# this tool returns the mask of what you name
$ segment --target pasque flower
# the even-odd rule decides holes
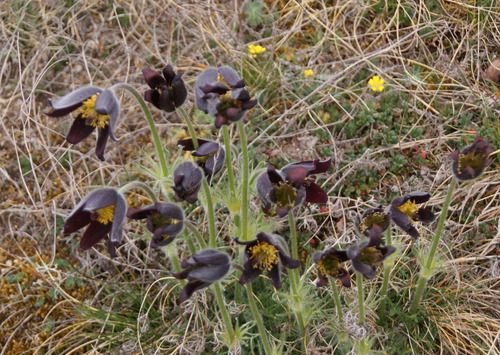
[[[203,177],[203,172],[201,168],[200,168],[192,162],[182,162],[174,171],[174,186],[171,186],[175,193],[174,198],[177,202],[185,201],[191,203],[195,203],[198,199],[198,193],[200,189]]]
[[[237,244],[245,245],[245,250],[243,256],[243,273],[239,281],[242,285],[252,281],[263,272],[266,271],[274,287],[281,288],[281,281],[280,270],[282,266],[288,268],[293,269],[300,266],[300,261],[292,258],[287,255],[284,248],[286,245],[283,239],[276,235],[269,235],[260,231],[254,241],[243,242],[236,239]]]
[[[188,282],[183,289],[179,298],[180,302],[183,302],[192,296],[195,291],[208,287],[213,283],[222,279],[227,275],[231,267],[230,259],[228,255],[213,249],[206,249],[192,255],[182,262],[181,266],[184,270],[178,273],[174,273],[173,276],[178,279],[187,279]]]
[[[380,246],[382,239],[382,230],[378,225],[374,225],[369,231],[369,240],[361,243],[357,246],[352,246],[348,248],[346,252],[347,256],[352,262],[353,267],[355,271],[362,274],[367,279],[372,279],[376,273],[376,269],[386,257],[392,254],[395,250],[395,248],[391,246]]]
[[[350,279],[350,274],[346,269],[342,268],[341,263],[349,260],[346,250],[338,250],[332,247],[320,252],[316,252],[313,256],[313,260],[317,265],[318,277],[318,281],[315,285],[319,287],[327,285],[329,276],[340,279],[341,283],[346,287],[350,287],[351,284]]]
[[[183,104],[187,96],[187,91],[183,80],[182,79],[183,72],[176,74],[170,64],[163,68],[162,72],[163,76],[154,70],[147,68],[143,69],[143,74],[146,82],[151,89],[146,91],[144,95],[144,99],[152,104],[156,107],[167,112],[172,112]]]
[[[431,196],[429,192],[419,191],[421,192],[416,192],[400,197],[395,198],[391,203],[390,210],[390,216],[393,221],[397,225],[407,233],[414,238],[419,238],[419,233],[413,225],[416,220],[425,223],[430,223],[436,218],[430,207],[419,207],[418,205],[422,204],[428,201]]]
[[[360,218],[358,216],[356,219],[356,226],[359,232],[367,236],[369,235],[369,231],[375,224],[381,228],[382,232],[385,231],[390,224],[390,218],[389,214],[385,212],[381,205],[380,207],[374,208],[370,208],[365,211]]]
[[[232,68],[225,66],[220,68],[207,68],[200,74],[197,80],[195,90],[195,96],[197,107],[201,110],[211,115],[215,118],[215,127],[219,128],[232,122],[236,122],[243,118],[245,112],[255,106],[257,101],[251,99],[250,95],[245,86],[244,82]]]
[[[191,138],[187,139],[179,140],[177,144],[183,147],[183,151],[194,151],[191,155],[195,157],[195,162],[202,168],[206,176],[211,177],[219,172],[224,164],[225,156],[225,150],[221,147],[219,143],[210,140],[198,139],[199,147],[195,149]]]
[[[52,107],[52,111],[46,114],[52,117],[61,117],[75,111],[77,116],[72,125],[66,138],[67,141],[72,144],[77,144],[87,137],[97,128],[98,130],[98,136],[96,148],[96,155],[100,160],[104,160],[104,151],[109,137],[116,141],[113,131],[119,115],[119,104],[115,96],[113,91],[109,89],[103,90],[97,87],[82,87],[66,95],[55,101],[49,100]]]
[[[115,246],[121,241],[122,227],[126,215],[127,207],[126,200],[117,190],[110,188],[101,188],[93,191],[83,198],[71,213],[64,225],[64,234],[69,234],[75,232],[83,227],[88,226],[83,235],[80,242],[80,247],[85,250],[90,248],[103,239],[109,234],[109,238],[107,242],[108,251],[112,257],[116,257]]]
[[[154,204],[141,209],[129,208],[126,216],[131,219],[146,219],[146,225],[149,231],[153,233],[153,237],[151,241],[151,247],[156,248],[170,244],[183,229],[184,213],[178,206],[172,203],[166,203],[156,202]]]
[[[263,203],[263,211],[267,214],[272,214],[275,212],[281,217],[285,216],[292,207],[299,205],[304,202],[315,203],[325,203],[329,200],[325,191],[308,176],[321,173],[328,171],[331,164],[331,159],[323,161],[318,160],[293,163],[285,166],[279,171],[272,166],[268,167],[267,171],[259,176],[257,183],[257,188],[260,198]],[[275,210],[271,209],[274,205]]]
[[[476,135],[474,142],[460,151],[458,150],[452,152],[449,156],[452,161],[452,169],[455,176],[461,181],[474,179],[481,175],[485,168],[489,166],[492,162],[492,160],[489,156],[493,151],[487,140],[480,136]]]

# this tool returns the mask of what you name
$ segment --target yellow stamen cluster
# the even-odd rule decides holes
[[[103,128],[109,125],[109,121],[110,115],[105,115],[99,114],[95,109],[95,105],[99,92],[86,100],[82,102],[82,106],[77,111],[77,115],[82,118],[86,120],[86,124],[95,127]]]
[[[330,276],[337,277],[341,276],[340,267],[340,262],[339,258],[333,255],[324,255],[321,259],[317,264],[317,267],[320,274],[324,277]]]
[[[374,247],[365,247],[360,249],[361,256],[357,259],[363,263],[371,266],[374,267],[381,263],[383,259],[383,257],[382,252]]]
[[[388,225],[388,221],[384,212],[375,212],[370,214],[369,214],[363,218],[359,226],[359,231],[363,234],[366,230],[374,225],[377,225],[383,228],[384,228]]]
[[[95,218],[99,223],[106,225],[111,222],[113,221],[114,217],[115,205],[111,205],[106,207],[93,211]]]
[[[282,207],[293,207],[295,204],[295,200],[297,196],[297,189],[290,184],[286,182],[279,182],[275,189],[277,204]]]
[[[413,216],[417,213],[418,209],[418,207],[416,203],[412,200],[409,200],[400,206],[396,207],[398,210],[406,214],[410,219],[413,223],[412,215]]]
[[[249,248],[250,259],[254,261],[253,267],[262,270],[267,269],[269,272],[272,268],[279,263],[278,249],[272,245],[258,240],[258,244]]]
[[[472,167],[474,170],[483,166],[485,162],[485,158],[483,153],[472,150],[465,154],[460,154],[458,160],[458,169],[462,169],[468,166]]]

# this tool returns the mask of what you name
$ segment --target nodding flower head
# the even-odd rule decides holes
[[[112,257],[116,257],[115,246],[121,241],[122,227],[127,209],[127,205],[125,199],[117,190],[110,188],[101,188],[93,191],[83,198],[80,202],[74,209],[66,220],[64,226],[64,234],[70,234],[88,225],[80,241],[80,247],[86,250],[92,247],[109,234],[109,238],[107,242],[108,251]]]
[[[171,186],[175,193],[174,198],[177,202],[186,201],[190,203],[195,203],[198,199],[198,193],[200,189],[203,177],[203,172],[201,168],[200,168],[192,162],[182,162],[174,171],[174,186]]]
[[[143,74],[146,82],[151,89],[147,90],[144,95],[144,99],[152,104],[156,107],[167,112],[172,112],[182,105],[187,97],[187,91],[183,80],[182,79],[183,72],[175,73],[171,65],[169,63],[162,71],[163,76],[154,70],[147,68],[143,69]]]
[[[240,283],[244,284],[252,281],[266,270],[274,288],[281,288],[281,278],[280,271],[281,266],[292,269],[300,267],[300,261],[292,258],[287,255],[284,248],[286,245],[284,241],[281,237],[261,232],[257,234],[255,241],[242,242],[236,239],[236,243],[245,245],[245,250],[243,256],[243,273],[240,279]]]
[[[173,274],[174,277],[178,279],[187,279],[188,282],[181,292],[179,299],[181,303],[190,298],[195,291],[205,288],[222,279],[227,275],[231,267],[230,259],[227,254],[211,249],[206,249],[192,255],[182,262],[181,266],[184,270],[178,273]]]
[[[279,171],[272,166],[268,167],[267,171],[259,176],[257,183],[257,189],[263,205],[263,211],[267,214],[272,214],[276,213],[281,217],[285,216],[292,207],[299,205],[304,202],[313,203],[325,203],[329,200],[325,191],[309,177],[311,175],[326,172],[331,164],[331,159],[323,161],[317,160],[300,162],[287,165]]]
[[[215,118],[215,127],[219,128],[232,122],[238,121],[242,119],[246,111],[254,107],[258,101],[252,100],[249,93],[245,87],[245,83],[232,68],[226,66],[219,68],[206,68],[199,76],[196,83],[195,96],[197,108],[211,115]]]
[[[359,232],[367,236],[369,235],[369,230],[375,225],[379,226],[382,230],[382,232],[386,230],[390,225],[390,218],[389,214],[385,212],[381,205],[380,207],[374,208],[370,208],[365,211],[361,217],[356,217],[356,226]]]
[[[381,236],[382,230],[379,226],[375,225],[369,230],[369,240],[361,243],[357,246],[352,246],[346,250],[347,257],[352,261],[353,267],[355,271],[362,274],[367,279],[372,279],[376,274],[377,267],[382,264],[383,260],[394,252],[395,248],[391,246],[386,246],[382,247],[380,246],[382,238]]]
[[[166,203],[156,202],[154,204],[141,209],[130,208],[127,213],[127,217],[131,219],[146,219],[146,224],[149,231],[153,233],[153,237],[151,241],[151,247],[156,248],[170,244],[183,229],[184,219],[183,211],[176,205],[172,203]]]
[[[87,137],[97,128],[98,130],[98,137],[96,147],[96,155],[100,160],[104,160],[104,151],[109,137],[110,138],[117,141],[113,133],[119,114],[119,104],[112,90],[108,89],[104,90],[97,87],[82,87],[66,95],[55,101],[49,100],[53,110],[46,115],[53,117],[61,117],[75,111],[77,115],[67,135],[66,140],[72,144],[77,144]]]
[[[418,205],[422,204],[428,201],[431,197],[430,193],[421,191],[422,192],[416,192],[400,197],[395,198],[391,203],[390,210],[390,216],[393,221],[397,225],[407,233],[414,238],[419,238],[419,233],[413,224],[416,220],[425,223],[431,223],[436,218],[430,207],[419,207]]]
[[[481,136],[477,135],[473,143],[460,151],[458,150],[452,152],[449,156],[452,161],[452,170],[457,179],[462,181],[469,180],[479,177],[485,169],[487,167],[492,163],[492,159],[489,157],[493,150],[487,141]]]
[[[208,179],[210,178],[218,173],[221,169],[224,163],[225,157],[225,150],[221,147],[219,143],[210,140],[198,139],[199,147],[195,149],[191,138],[178,141],[177,145],[182,146],[184,151],[193,151],[192,155],[195,161],[203,170]]]
[[[338,250],[332,247],[327,249],[322,252],[318,252],[313,255],[313,260],[317,266],[318,282],[316,283],[317,287],[328,285],[328,276],[338,278],[345,287],[350,287],[351,284],[349,272],[341,266],[341,263],[349,260],[346,250]]]

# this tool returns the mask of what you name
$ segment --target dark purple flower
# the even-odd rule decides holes
[[[385,212],[381,205],[380,207],[374,208],[370,208],[365,211],[361,217],[361,218],[357,217],[356,222],[356,226],[359,232],[367,236],[369,235],[369,230],[375,225],[379,226],[382,230],[382,232],[386,230],[390,225],[390,218],[389,214]]]
[[[97,87],[83,87],[72,92],[62,97],[56,101],[49,100],[53,110],[46,115],[53,117],[59,117],[64,116],[76,110],[77,116],[72,125],[66,138],[67,141],[72,144],[77,144],[87,137],[97,128],[98,130],[98,137],[96,147],[96,155],[100,160],[104,160],[104,152],[108,138],[118,141],[113,134],[114,127],[117,121],[119,114],[119,104],[112,90],[107,89],[103,90]]]
[[[436,218],[430,207],[420,207],[417,205],[427,202],[431,196],[429,192],[415,192],[404,196],[395,198],[391,203],[390,210],[390,216],[393,221],[397,225],[407,233],[414,238],[419,238],[419,233],[413,225],[415,220],[425,223],[431,223]]]
[[[183,104],[187,96],[187,91],[183,80],[182,79],[183,72],[176,74],[170,64],[162,70],[163,76],[157,72],[149,68],[143,69],[143,74],[146,82],[151,89],[146,91],[144,95],[144,99],[152,104],[156,107],[167,112],[172,112],[174,111]]]
[[[317,287],[321,287],[327,285],[329,276],[340,279],[340,280],[345,287],[350,287],[351,284],[349,271],[341,267],[341,263],[349,260],[346,250],[338,250],[332,247],[321,252],[316,252],[313,256],[313,261],[317,264],[318,278]]]
[[[369,240],[361,243],[357,246],[352,246],[346,250],[347,256],[352,262],[353,267],[355,271],[362,274],[367,279],[371,279],[375,276],[377,267],[381,264],[384,259],[395,251],[395,247],[389,246],[381,247],[380,245],[382,240],[381,236],[382,230],[379,226],[375,225],[369,230]]]
[[[178,273],[174,273],[173,276],[178,279],[187,279],[188,282],[183,289],[179,298],[180,302],[183,302],[192,296],[195,291],[208,287],[213,283],[222,279],[227,275],[231,267],[230,259],[227,254],[211,249],[206,249],[192,255],[181,263],[181,266],[184,270]]]
[[[202,181],[203,177],[203,172],[201,168],[200,168],[192,162],[182,162],[174,171],[174,186],[171,186],[175,193],[174,198],[177,202],[186,201],[190,203],[195,203],[198,199],[198,193],[201,186]]]
[[[245,250],[243,256],[243,273],[239,281],[242,285],[252,281],[265,270],[266,270],[272,283],[275,288],[281,288],[281,278],[280,273],[281,266],[292,269],[296,268],[300,266],[300,261],[289,257],[285,252],[284,248],[286,245],[281,237],[261,232],[257,234],[255,241],[242,242],[236,239],[237,244],[245,245]]]
[[[122,227],[125,217],[127,209],[126,199],[116,190],[111,188],[101,188],[93,191],[83,198],[75,208],[67,219],[64,225],[64,234],[70,234],[88,225],[80,242],[80,247],[86,250],[90,248],[100,241],[109,233],[109,238],[107,244],[108,249],[112,257],[116,257],[115,246],[120,242],[122,233]]]
[[[474,142],[460,151],[456,150],[449,155],[453,162],[452,167],[453,172],[457,179],[462,181],[474,179],[481,175],[485,168],[489,166],[492,162],[492,158],[488,158],[493,151],[487,140],[480,136],[476,135]]]
[[[272,166],[268,167],[267,171],[259,176],[257,183],[257,189],[263,205],[263,211],[267,214],[272,214],[275,212],[281,217],[285,216],[292,207],[299,205],[304,202],[313,203],[325,203],[329,200],[325,191],[308,176],[320,173],[327,171],[331,164],[331,159],[323,161],[319,160],[300,162],[287,165],[278,171]],[[271,210],[274,205],[275,210]]]
[[[211,177],[219,172],[224,164],[225,156],[225,150],[217,142],[201,139],[197,139],[199,147],[195,149],[191,138],[187,139],[179,140],[177,144],[183,147],[183,151],[195,151],[191,154],[195,157],[195,161],[202,169],[207,177]]]
[[[151,241],[151,247],[156,248],[170,244],[183,229],[184,213],[178,206],[172,203],[163,203],[157,202],[142,209],[128,208],[127,217],[133,219],[146,219],[146,224],[149,231],[153,233],[153,237]]]
[[[250,94],[245,87],[244,82],[232,68],[226,66],[219,68],[206,68],[199,76],[196,83],[195,96],[197,108],[211,115],[215,118],[215,127],[219,128],[232,122],[236,122],[243,118],[246,111],[256,106],[257,100],[251,100]]]

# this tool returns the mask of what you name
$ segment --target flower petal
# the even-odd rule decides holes
[[[179,297],[179,300],[181,303],[185,301],[190,298],[195,291],[208,287],[212,283],[208,282],[204,282],[199,280],[195,280],[188,282],[183,289]]]
[[[73,91],[66,95],[60,98],[56,101],[49,100],[52,107],[55,111],[66,110],[73,107],[73,110],[82,104],[82,102],[86,100],[97,93],[101,93],[102,89],[95,87],[83,87]]]
[[[122,229],[126,214],[127,210],[127,203],[125,199],[122,194],[121,194],[116,191],[116,205],[115,205],[113,221],[110,236],[110,242],[114,243],[118,243],[121,241],[122,233]]]
[[[72,233],[82,228],[91,222],[91,216],[90,212],[84,211],[80,209],[74,211],[66,220],[64,225],[64,229],[63,233],[68,234]]]
[[[77,117],[74,121],[67,135],[66,139],[69,143],[73,144],[77,144],[90,135],[95,129],[95,127],[86,124],[84,118]]]
[[[103,239],[112,227],[112,222],[105,225],[95,221],[90,223],[84,234],[81,239],[80,244],[80,248],[86,250],[90,248]]]
[[[154,70],[150,68],[146,68],[142,70],[145,81],[149,85],[151,89],[154,89],[162,85],[166,85],[166,81],[164,77],[160,74]]]
[[[104,161],[104,153],[110,133],[110,126],[108,125],[103,128],[99,128],[98,131],[98,137],[95,151],[98,158],[102,161]]]
[[[323,204],[328,202],[328,196],[326,192],[317,184],[311,181],[310,181],[305,185],[306,193],[306,199],[305,201],[309,203],[319,203]]]

